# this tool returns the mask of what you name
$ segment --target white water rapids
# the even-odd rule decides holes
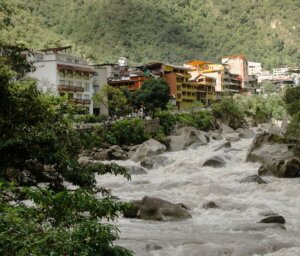
[[[263,177],[269,184],[245,183],[240,183],[241,179],[250,175],[256,174],[260,164],[245,162],[246,154],[252,140],[248,139],[243,139],[237,142],[232,142],[232,149],[237,149],[228,152],[224,149],[214,152],[215,148],[224,141],[211,141],[209,145],[184,151],[163,153],[171,160],[171,164],[155,169],[147,170],[148,174],[132,175],[131,181],[126,181],[125,178],[106,175],[97,177],[98,185],[111,189],[113,194],[125,201],[142,199],[145,195],[160,198],[175,203],[183,203],[189,208],[192,218],[184,221],[170,222],[149,221],[138,219],[126,219],[121,216],[116,224],[121,232],[118,244],[134,251],[136,256],[175,256],[179,255],[190,256],[246,256],[250,255],[287,256],[300,256],[300,179],[283,179],[272,177]],[[277,228],[272,224],[262,224],[258,223],[266,212],[273,212],[283,216],[286,220],[286,230]],[[205,159],[217,155],[221,156],[226,159],[226,166],[221,168],[205,167],[201,166]],[[203,209],[202,204],[209,200],[213,201],[220,207],[213,209]],[[127,161],[115,161],[121,165],[140,165],[129,160]]]

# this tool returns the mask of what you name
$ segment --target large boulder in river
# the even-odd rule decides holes
[[[148,157],[161,154],[161,153],[165,152],[166,148],[166,146],[157,141],[153,139],[150,139],[148,140],[139,146],[131,159],[136,162],[142,161],[145,157]]]
[[[133,217],[135,216],[145,220],[166,221],[171,221],[182,220],[187,219],[192,217],[188,211],[180,204],[174,204],[165,200],[157,198],[145,196],[141,201],[133,201],[132,206],[125,214],[124,212],[124,217]]]
[[[173,162],[167,157],[162,155],[158,155],[158,156],[147,157],[142,160],[140,164],[145,168],[150,169],[157,168],[162,166],[163,167]]]
[[[285,218],[283,216],[279,215],[271,215],[273,216],[268,216],[261,220],[260,223],[276,223],[285,224]]]
[[[222,157],[218,156],[214,156],[204,161],[205,162],[201,165],[204,166],[208,166],[217,168],[224,167],[226,164],[225,160]]]
[[[252,176],[248,176],[244,178],[239,182],[244,183],[252,183],[252,182],[260,184],[266,184],[268,183],[259,176],[257,175],[250,175]]]
[[[255,134],[256,133],[252,130],[247,128],[248,129],[244,129],[241,128],[237,129],[238,134],[239,132],[239,137],[243,139],[249,139],[254,138]]]
[[[182,127],[177,131],[176,135],[172,135],[167,137],[168,150],[173,151],[178,151],[183,150],[189,148],[195,148],[202,145],[207,145],[209,141],[209,137],[208,134],[193,127]]]
[[[247,161],[260,162],[262,165],[259,170],[259,175],[273,175],[277,177],[300,177],[300,161],[299,157],[295,156],[293,150],[297,147],[299,147],[299,142],[295,141],[287,141],[277,135],[271,134],[266,132],[262,132],[264,133],[257,134],[253,141],[246,158]]]

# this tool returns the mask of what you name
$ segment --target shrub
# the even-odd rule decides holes
[[[149,134],[146,133],[143,120],[139,119],[132,119],[130,120],[121,120],[114,122],[111,126],[109,130],[106,134],[106,139],[110,144],[125,145],[135,144],[139,144],[143,142],[149,138]]]
[[[176,115],[177,121],[180,124],[188,126],[191,126],[201,130],[207,131],[214,128],[214,117],[210,112],[206,110],[204,110],[200,111],[191,113],[181,113]]]
[[[161,111],[155,115],[157,116],[155,117],[159,118],[160,122],[160,126],[162,127],[162,130],[165,135],[170,135],[176,124],[176,116],[172,113],[168,111]]]

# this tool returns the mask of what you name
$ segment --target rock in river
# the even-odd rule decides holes
[[[138,200],[131,202],[132,206],[131,208],[124,212],[124,217],[128,217],[132,218],[135,217],[140,218],[145,220],[166,221],[171,221],[182,220],[187,219],[192,217],[188,211],[179,204],[175,204],[159,198],[145,196],[142,200],[138,201]]]

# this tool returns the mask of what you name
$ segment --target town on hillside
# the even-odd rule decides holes
[[[97,115],[107,115],[108,111],[106,107],[99,103],[93,103],[93,94],[100,90],[107,84],[115,88],[127,87],[129,91],[133,91],[137,90],[142,86],[144,81],[153,78],[162,78],[168,83],[170,90],[170,102],[176,106],[178,110],[183,110],[187,108],[196,101],[201,102],[207,106],[216,101],[220,100],[222,96],[226,95],[241,94],[250,95],[262,93],[271,93],[273,92],[261,86],[265,83],[269,83],[280,90],[288,85],[299,85],[300,81],[300,67],[282,67],[274,68],[272,72],[262,69],[262,64],[257,62],[249,61],[242,55],[238,55],[226,56],[221,59],[221,63],[214,63],[203,60],[189,60],[181,66],[159,62],[146,63],[138,66],[130,67],[126,58],[120,57],[117,63],[108,63],[93,65],[88,64],[84,59],[73,54],[71,46],[63,47],[29,51],[25,53],[28,62],[34,67],[28,75],[33,78],[37,79],[38,87],[42,92],[49,92],[56,95],[67,96],[69,100],[85,109],[87,113]]]

